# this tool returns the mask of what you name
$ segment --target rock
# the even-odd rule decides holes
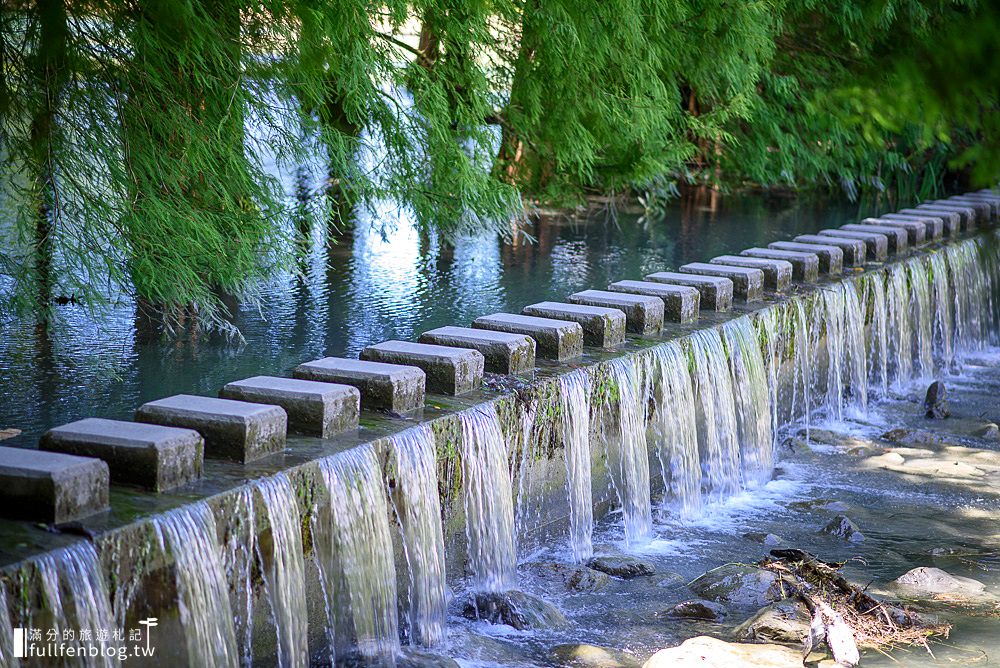
[[[725,618],[727,613],[725,607],[716,602],[706,600],[696,599],[682,602],[676,605],[672,608],[662,613],[663,616],[680,619],[685,619],[711,621],[721,621]]]
[[[737,639],[756,642],[799,643],[809,632],[811,617],[806,607],[799,599],[787,598],[761,609],[751,618],[735,629],[734,633]]]
[[[623,652],[608,648],[584,644],[562,644],[549,649],[548,658],[553,665],[580,668],[637,668],[640,664],[638,660]]]
[[[832,535],[853,543],[863,542],[866,538],[855,523],[847,517],[843,515],[838,515],[820,531],[820,532]]]
[[[690,584],[690,589],[703,598],[722,603],[742,607],[754,607],[758,608],[783,598],[781,581],[778,575],[771,571],[747,564],[730,563],[711,570],[702,575]]]
[[[655,654],[644,664],[642,668],[686,668],[690,667],[707,668],[802,668],[802,658],[800,652],[780,645],[730,643],[706,636],[699,636],[685,641],[678,646],[661,650]]]
[[[18,436],[22,433],[22,430],[14,428],[7,428],[3,429],[0,429],[0,440],[4,440]]]
[[[460,664],[450,657],[434,653],[410,648],[406,646],[396,658],[396,668],[460,668]]]
[[[987,440],[994,440],[992,441],[1000,440],[1000,427],[994,423],[987,423],[974,431],[973,434],[978,437]]]
[[[909,445],[917,446],[940,445],[944,443],[941,437],[929,431],[904,428],[897,428],[883,433],[880,438],[887,441]]]
[[[946,388],[943,382],[939,381],[935,381],[929,386],[925,396],[924,405],[926,412],[926,417],[932,419],[943,419],[950,416],[950,411],[948,407],[947,394]]]
[[[841,501],[829,499],[816,499],[812,500],[793,502],[788,505],[789,509],[796,510],[824,510],[834,512],[845,512],[850,509],[847,504]]]
[[[973,579],[959,576],[954,576],[941,569],[930,567],[918,567],[911,570],[894,580],[895,584],[902,585],[910,589],[932,594],[946,594],[977,595],[982,593],[986,587],[983,583]]]
[[[522,566],[520,570],[531,574],[549,585],[555,585],[561,589],[578,592],[596,592],[607,586],[610,581],[609,575],[581,565],[554,563],[531,563]]]
[[[757,532],[750,532],[743,534],[743,538],[761,544],[771,546],[777,545],[783,542],[781,538],[773,533]]]
[[[687,586],[687,580],[678,574],[669,571],[665,573],[660,574],[664,577],[657,584],[658,587],[669,589],[676,588],[682,588]]]
[[[655,574],[655,568],[647,562],[628,556],[599,556],[591,559],[586,563],[589,568],[623,579],[629,579],[640,576],[646,576]]]
[[[504,624],[520,630],[555,627],[566,623],[566,618],[559,609],[541,598],[516,590],[503,592],[476,592],[465,603],[462,615],[469,619],[485,621],[496,624]]]

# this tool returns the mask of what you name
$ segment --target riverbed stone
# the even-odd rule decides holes
[[[100,459],[22,448],[0,446],[0,515],[8,519],[60,523],[79,519],[107,509],[109,505],[109,470],[107,464]]]
[[[767,247],[778,250],[813,253],[819,257],[819,272],[829,275],[834,275],[842,273],[844,262],[844,253],[838,246],[827,244],[805,243],[794,241],[780,241],[770,243]]]
[[[355,386],[360,392],[361,407],[371,410],[386,410],[400,415],[421,408],[424,404],[426,373],[418,367],[342,358],[326,357],[301,364],[292,371],[295,378]]]
[[[686,640],[678,646],[664,649],[657,652],[644,664],[643,668],[800,668],[803,664],[801,651],[775,644],[741,643],[730,643],[719,639],[706,636],[700,636]]]
[[[733,283],[729,278],[714,276],[708,276],[675,272],[656,272],[645,276],[646,281],[691,287],[697,289],[701,296],[700,303],[702,307],[713,309],[720,312],[727,311],[731,308],[733,296]]]
[[[609,348],[618,346],[625,341],[626,317],[624,312],[615,308],[546,301],[529,305],[523,308],[522,313],[526,315],[559,320],[578,322],[583,330],[585,344],[593,346]]]
[[[411,645],[402,647],[399,654],[395,658],[395,668],[461,668],[460,664],[452,658],[447,656],[415,647]],[[354,661],[349,660],[344,662],[343,666],[368,666],[372,661],[359,654]]]
[[[721,603],[744,608],[759,608],[783,598],[781,578],[772,571],[748,564],[730,563],[708,571],[690,583],[690,589],[701,597]]]
[[[5,428],[0,430],[0,441],[12,438],[19,436],[22,432],[22,430],[14,428]]]
[[[942,239],[944,232],[944,219],[930,214],[916,215],[896,213],[887,213],[880,216],[880,218],[891,220],[908,221],[912,221],[919,222],[925,225],[925,240],[930,241],[936,241]]]
[[[322,438],[327,438],[350,429],[358,428],[360,407],[360,391],[354,386],[299,379],[268,376],[256,376],[226,384],[220,392],[221,398],[281,406],[287,414],[289,430]]]
[[[741,251],[742,256],[786,261],[793,265],[793,279],[797,281],[812,282],[817,280],[819,273],[819,258],[816,253],[808,252],[785,251],[772,248],[763,248],[755,247]]]
[[[1000,440],[1000,426],[992,422],[988,422],[980,426],[973,431],[973,435],[979,438],[986,440],[996,441]]]
[[[959,233],[962,227],[962,215],[957,211],[949,211],[944,209],[940,209],[933,210],[925,208],[907,208],[899,210],[898,214],[920,217],[928,216],[941,219],[943,226],[943,233],[949,236],[953,236]]]
[[[631,556],[621,555],[606,555],[592,557],[587,563],[588,568],[605,573],[613,577],[624,579],[629,579],[642,576],[647,576],[655,574],[655,567],[650,563]]]
[[[551,665],[569,668],[639,668],[641,661],[621,651],[609,648],[585,644],[561,644],[549,649],[548,656]]]
[[[728,266],[758,269],[764,274],[764,287],[777,291],[784,291],[790,286],[793,272],[793,267],[791,263],[784,260],[728,255],[722,255],[711,259],[710,263]]]
[[[837,537],[852,543],[864,542],[866,538],[857,525],[849,518],[843,515],[838,515],[831,520],[828,524],[824,526],[820,532]]]
[[[556,585],[556,588],[574,592],[593,592],[603,590],[610,582],[610,576],[606,573],[595,570],[584,565],[549,562],[537,562],[525,564],[518,569],[522,572],[528,573],[547,585]]]
[[[677,604],[671,608],[663,612],[663,616],[670,618],[720,622],[725,619],[727,612],[725,607],[718,602],[702,599],[692,599]]]
[[[503,592],[476,592],[469,595],[462,608],[462,615],[468,619],[480,620],[495,624],[503,624],[519,630],[541,629],[563,626],[567,620],[560,610],[545,600],[518,590],[511,590]]]
[[[699,315],[701,294],[696,288],[685,286],[645,281],[623,280],[608,285],[608,291],[659,297],[664,303],[664,320],[673,322],[686,323],[696,321]]]
[[[819,234],[797,235],[793,242],[820,245],[831,245],[842,249],[843,266],[859,267],[865,265],[866,253],[866,247],[864,242],[860,240]]]
[[[939,568],[921,566],[910,570],[893,581],[895,585],[900,585],[912,591],[928,594],[946,594],[964,596],[976,596],[984,592],[986,586],[981,582],[975,579],[959,576],[955,576]]]
[[[856,223],[842,225],[839,229],[849,231],[864,232],[885,235],[888,247],[888,253],[893,254],[899,254],[904,253],[909,249],[908,233],[906,229],[882,225],[869,225]]]
[[[98,418],[87,418],[48,430],[40,439],[39,449],[53,452],[101,459],[107,464],[112,482],[138,486],[151,491],[160,492],[183,485],[202,476],[204,440],[196,430]]]
[[[768,532],[748,532],[743,534],[743,538],[763,545],[772,546],[778,545],[783,542],[781,538],[775,534]]]
[[[862,220],[862,224],[870,226],[883,227],[888,227],[905,230],[907,233],[907,240],[910,247],[921,245],[925,242],[926,236],[926,226],[922,223],[914,221],[908,221],[894,220],[882,218],[866,218]]]
[[[617,309],[624,313],[626,318],[626,331],[641,335],[654,334],[662,329],[664,317],[664,303],[661,298],[653,296],[597,290],[586,290],[572,294],[567,298],[570,303]]]
[[[867,260],[873,262],[882,262],[886,261],[888,254],[888,237],[884,234],[863,232],[839,229],[823,229],[818,234],[822,237],[829,237],[858,240],[864,243]]]
[[[943,419],[950,416],[946,386],[942,381],[934,381],[928,388],[926,392],[924,402],[925,416],[930,419]]]
[[[536,342],[536,355],[562,362],[581,356],[583,349],[583,330],[579,323],[570,321],[507,313],[495,313],[490,315],[478,317],[472,324],[473,328],[527,335],[532,337]]]
[[[484,357],[485,363],[484,368],[486,372],[509,375],[524,374],[533,371],[535,364],[535,340],[526,335],[480,329],[451,326],[446,326],[425,332],[419,336],[419,342],[437,345],[478,350]]]
[[[245,463],[282,451],[286,442],[287,416],[284,410],[278,406],[209,397],[181,394],[145,403],[137,409],[135,416],[139,422],[197,430],[204,439],[205,457],[222,458]]]
[[[695,262],[678,267],[680,272],[685,273],[724,277],[732,281],[734,295],[746,301],[755,301],[760,299],[764,284],[764,274],[762,269],[737,266],[728,266],[719,264]]]
[[[974,208],[956,203],[952,202],[925,202],[917,206],[915,210],[922,211],[927,211],[933,213],[941,213],[958,216],[959,220],[959,230],[968,230],[975,226],[976,212]]]
[[[359,356],[362,360],[416,367],[424,371],[426,378],[426,391],[452,395],[465,395],[480,388],[486,359],[478,350],[467,348],[458,348],[406,341],[392,340],[365,347]]]
[[[804,603],[796,598],[786,598],[762,608],[752,617],[737,627],[733,633],[738,640],[765,643],[777,643],[798,644],[809,634],[811,617]]]

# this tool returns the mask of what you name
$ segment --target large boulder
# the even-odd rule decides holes
[[[690,589],[703,598],[725,604],[741,607],[758,608],[783,598],[781,580],[777,574],[769,570],[746,564],[730,563],[711,570],[700,576],[690,584]]]
[[[542,582],[548,589],[578,592],[593,592],[598,591],[606,587],[610,581],[609,575],[582,565],[545,562],[536,562],[523,565],[519,570],[530,574]]]
[[[952,575],[942,569],[931,567],[917,567],[907,572],[893,582],[910,590],[931,594],[949,594],[971,596],[982,594],[986,586],[981,582],[970,578]]]
[[[707,621],[722,621],[726,615],[726,608],[719,603],[713,601],[697,599],[682,602],[667,610],[662,613],[662,616],[679,619],[685,619]]]
[[[950,416],[950,412],[948,404],[946,387],[942,381],[935,381],[929,386],[925,396],[924,405],[926,417],[930,419],[943,419]]]
[[[520,630],[556,627],[565,624],[567,620],[560,610],[550,603],[538,597],[516,590],[503,592],[477,592],[471,595],[464,605],[462,615],[469,619],[485,621],[496,624],[504,624]]]
[[[548,658],[552,665],[576,668],[638,668],[640,663],[637,659],[623,652],[608,648],[584,644],[562,644],[549,649]]]
[[[707,668],[802,668],[801,652],[783,646],[770,644],[730,643],[706,636],[700,636],[687,640],[678,646],[661,650],[656,653],[644,664],[643,668],[686,668],[690,667]]]
[[[630,579],[635,577],[652,575],[656,572],[653,565],[634,557],[619,555],[612,556],[598,556],[591,559],[586,563],[589,568],[602,572],[614,577],[625,579]]]
[[[795,598],[787,598],[764,607],[748,620],[734,630],[737,639],[748,641],[799,644],[809,633],[811,617],[803,602]]]
[[[838,515],[825,526],[820,532],[838,537],[853,543],[863,542],[866,538],[855,523],[847,517],[843,515]]]

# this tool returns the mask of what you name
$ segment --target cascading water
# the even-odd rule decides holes
[[[626,544],[632,545],[648,540],[652,533],[652,517],[648,454],[645,421],[645,402],[635,362],[629,358],[622,358],[609,363],[609,375],[613,389],[618,395],[605,398],[612,405],[606,406],[616,418],[617,434],[606,443],[610,464],[613,470],[612,478],[621,504]]]
[[[933,355],[942,361],[945,368],[950,369],[954,358],[953,349],[953,340],[954,326],[952,317],[952,305],[949,293],[948,271],[944,257],[940,254],[934,254],[927,258],[927,272],[930,277],[933,306]]]
[[[215,520],[208,505],[203,502],[198,502],[154,518],[153,525],[160,548],[174,559],[179,600],[180,619],[184,629],[190,666],[215,666],[236,668],[237,662],[237,647],[228,587],[222,564]]]
[[[921,262],[909,263],[909,281],[912,298],[911,302],[914,340],[913,344],[919,371],[919,376],[924,379],[928,379],[934,375],[934,363],[932,349],[933,338],[932,331],[933,324],[931,309],[931,300],[929,276],[925,265]]]
[[[692,375],[696,401],[699,449],[702,472],[702,494],[725,499],[741,490],[741,472],[734,393],[725,351],[719,332],[714,329],[696,331],[689,339],[694,359]]]
[[[796,300],[786,314],[785,331],[790,331],[792,335],[794,377],[793,378],[793,395],[791,405],[791,415],[803,419],[806,425],[807,439],[810,422],[810,416],[812,408],[813,358],[809,327],[803,300]]]
[[[733,388],[742,388],[737,392],[733,392],[736,411],[737,432],[744,485],[756,487],[766,483],[772,474],[774,463],[774,445],[772,433],[772,418],[767,373],[755,331],[748,317],[743,316],[722,326],[722,335],[728,355]]]
[[[868,369],[867,373],[870,385],[876,387],[880,396],[887,396],[889,384],[889,373],[888,369],[889,355],[888,329],[889,317],[886,295],[885,286],[880,275],[874,275],[865,281],[865,302],[868,306],[870,315],[870,333],[868,339],[871,343],[867,348]]]
[[[910,295],[905,266],[901,264],[890,266],[887,278],[887,301],[890,325],[893,334],[890,338],[893,379],[897,388],[905,388],[912,378],[913,361],[912,350],[913,333],[911,316]]]
[[[843,368],[845,356],[843,292],[836,286],[822,291],[822,297],[814,311],[814,330],[818,336],[821,331],[825,339],[827,363],[825,407],[831,417],[837,420],[843,419],[844,395],[844,377]]]
[[[372,447],[366,445],[320,460],[319,464],[329,495],[329,505],[320,505],[314,514],[313,531],[314,548],[326,605],[332,663],[349,658],[354,651],[367,662],[393,666],[400,648],[397,615],[396,577],[389,517],[389,507],[380,464]]]
[[[390,460],[395,482],[391,497],[401,534],[403,547],[409,573],[409,588],[405,593],[407,601],[406,626],[405,632],[412,642],[431,647],[445,639],[446,592],[444,544],[438,491],[436,449],[433,433],[428,425],[423,424],[394,436],[391,441]]]
[[[994,299],[993,271],[996,267],[995,250],[988,257],[980,242],[948,247],[943,251],[950,279],[954,310],[954,354],[959,355],[980,350],[988,343],[995,343],[998,337]]]
[[[461,452],[469,568],[472,576],[472,587],[482,591],[503,591],[513,587],[516,564],[516,550],[514,534],[514,510],[507,448],[495,409],[492,404],[460,413],[462,432]]]
[[[590,437],[590,381],[586,370],[576,370],[559,378],[562,435],[567,473],[567,494],[570,518],[569,547],[574,562],[581,563],[592,557],[593,508]]]
[[[20,662],[18,658],[14,657],[13,639],[10,634],[3,632],[0,635],[0,666],[7,668],[17,668]],[[9,628],[14,628],[10,618],[6,588],[0,584],[0,628],[5,630]]]
[[[867,414],[868,402],[868,378],[866,366],[867,361],[865,343],[865,319],[864,312],[855,282],[849,281],[842,285],[844,300],[844,348],[846,355],[844,367],[850,392],[849,406],[862,415]]]

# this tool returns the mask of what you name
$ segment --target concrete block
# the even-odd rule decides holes
[[[800,235],[795,237],[794,241],[800,243],[835,246],[841,249],[843,256],[843,266],[860,267],[864,265],[866,256],[866,250],[864,241],[853,239],[827,236],[818,235]]]
[[[785,290],[790,286],[793,272],[793,267],[791,263],[784,260],[728,255],[724,255],[711,259],[709,263],[734,267],[744,267],[761,270],[764,277],[764,286],[769,289],[779,291]]]
[[[811,282],[817,280],[819,271],[819,257],[816,253],[778,250],[773,248],[762,248],[756,247],[742,251],[740,256],[787,261],[793,266],[793,280]]]
[[[475,349],[450,347],[423,343],[393,340],[366,347],[360,354],[361,360],[418,367],[426,373],[426,390],[442,394],[461,395],[477,390],[481,385],[485,362],[484,355]]]
[[[974,208],[960,205],[956,203],[924,203],[917,206],[915,210],[946,214],[958,216],[959,220],[959,230],[966,230],[975,225],[976,212]]]
[[[813,253],[818,256],[820,272],[830,275],[842,274],[843,264],[843,252],[838,246],[788,241],[771,242],[767,247],[778,250]]]
[[[626,318],[626,328],[629,332],[642,335],[656,333],[662,329],[664,316],[664,302],[660,297],[598,290],[587,290],[569,295],[568,301],[577,304],[618,309],[624,313]]]
[[[885,234],[854,231],[838,229],[826,229],[819,232],[819,236],[824,237],[855,240],[863,243],[866,251],[866,256],[868,261],[879,262],[883,262],[887,259],[888,251],[888,239]]]
[[[618,309],[547,301],[526,306],[522,311],[523,315],[577,322],[582,328],[586,345],[610,348],[619,345],[625,341],[626,318],[624,312]]]
[[[0,515],[9,519],[44,522],[57,524],[82,518],[107,509],[109,505],[109,472],[107,464],[99,459],[29,449],[0,446]]]
[[[733,282],[733,295],[747,301],[760,300],[764,282],[764,274],[762,269],[737,266],[730,266],[708,263],[695,262],[684,265],[678,268],[681,273],[707,276],[714,276],[726,278]]]
[[[727,278],[715,276],[706,276],[676,272],[656,272],[645,276],[646,281],[657,282],[696,288],[701,295],[701,305],[719,312],[727,311],[732,307],[733,291],[733,282]]]
[[[300,379],[349,385],[357,388],[361,395],[361,407],[372,410],[385,410],[400,414],[406,413],[423,407],[425,394],[426,376],[423,370],[417,367],[341,358],[327,357],[298,365],[293,372],[293,376]]]
[[[359,423],[360,393],[356,387],[348,385],[270,376],[258,376],[229,383],[222,388],[220,396],[227,399],[280,406],[286,411],[289,430],[321,438],[328,438],[344,431],[357,428]]]
[[[112,483],[134,485],[156,492],[161,492],[186,484],[202,475],[204,443],[202,436],[195,430],[132,422],[95,418],[87,418],[52,429],[43,434],[39,446],[42,450],[103,460],[108,465]]]
[[[888,220],[911,221],[922,222],[925,226],[925,241],[935,241],[941,239],[944,233],[944,222],[943,218],[929,214],[921,215],[914,215],[895,213],[886,213],[879,217]]]
[[[664,319],[673,322],[687,323],[697,319],[700,306],[700,292],[695,288],[684,286],[642,281],[624,280],[609,284],[608,290],[614,292],[634,294],[659,297],[664,303]]]
[[[521,374],[531,372],[535,365],[535,340],[525,335],[462,327],[446,326],[423,333],[419,338],[420,343],[478,350],[485,358],[485,371],[500,374]]]
[[[989,201],[986,201],[972,197],[955,196],[942,200],[936,201],[939,203],[949,203],[973,208],[976,212],[975,225],[984,225],[988,224],[992,216],[992,208]]]
[[[941,219],[943,224],[943,234],[950,236],[958,234],[962,227],[961,221],[963,216],[957,211],[951,211],[940,209],[935,210],[916,208],[907,208],[899,210],[898,214],[902,215],[918,217],[931,217]]]
[[[906,230],[907,234],[907,240],[910,247],[918,246],[925,242],[926,234],[926,226],[922,223],[914,221],[906,221],[878,218],[867,218],[860,221],[865,225],[873,226],[892,227]]]
[[[282,451],[286,442],[287,416],[283,409],[276,406],[200,396],[180,394],[146,403],[137,410],[135,416],[139,422],[197,430],[204,437],[206,457],[227,459],[245,463]]]
[[[884,235],[886,237],[889,253],[897,254],[906,252],[909,246],[908,241],[908,232],[906,229],[889,226],[858,224],[845,224],[838,229],[850,231],[869,233]]]
[[[524,315],[501,313],[478,317],[472,324],[473,328],[528,335],[536,341],[537,355],[559,361],[565,361],[580,356],[583,349],[583,328],[576,322]]]

